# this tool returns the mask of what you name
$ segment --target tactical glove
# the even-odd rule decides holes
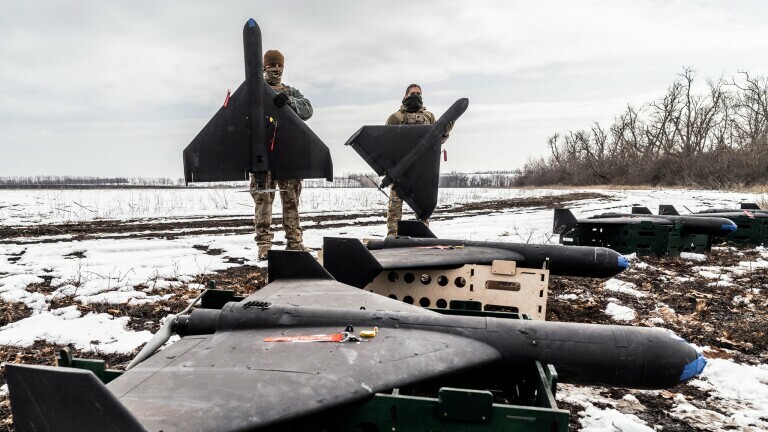
[[[449,136],[450,132],[452,129],[454,125],[454,121],[447,121],[445,129],[442,135],[441,141],[441,145],[445,143]]]
[[[289,97],[287,94],[280,92],[282,93],[277,94],[274,99],[274,103],[279,107],[283,107],[289,101]]]

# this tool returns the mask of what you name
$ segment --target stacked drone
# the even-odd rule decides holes
[[[658,215],[653,215],[647,207],[634,206],[630,214],[620,213],[603,213],[584,219],[578,219],[567,209],[555,209],[553,232],[560,235],[560,243],[566,245],[595,246],[610,248],[624,254],[667,256],[679,256],[681,252],[708,252],[713,244],[726,241],[743,244],[762,245],[768,242],[768,211],[762,210],[754,203],[742,203],[740,209],[713,209],[682,215],[671,205],[660,205]]]

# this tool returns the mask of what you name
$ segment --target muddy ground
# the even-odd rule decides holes
[[[173,238],[204,233],[212,235],[245,234],[253,232],[253,217],[182,217],[171,219],[144,219],[128,223],[118,220],[99,220],[75,223],[22,226],[0,226],[0,243],[27,243],[31,241],[46,243],[64,240],[84,240],[96,238]],[[606,195],[594,192],[582,192],[548,196],[521,198],[439,206],[431,220],[435,221],[452,219],[460,216],[493,214],[499,211],[545,209],[554,209],[576,201],[592,199],[610,199]],[[383,215],[380,211],[362,211],[357,213],[333,214],[302,214],[302,224],[311,225],[315,228],[335,228],[353,225],[360,226],[381,224],[381,221],[355,221],[359,219]]]
[[[643,257],[632,262],[630,268],[614,279],[632,283],[645,297],[602,289],[604,282],[598,279],[550,277],[547,321],[561,321],[618,324],[613,318],[605,313],[607,302],[615,302],[633,309],[638,317],[626,324],[650,327],[659,326],[673,331],[684,339],[701,347],[708,346],[713,348],[705,353],[708,358],[727,358],[745,364],[765,364],[768,359],[768,269],[761,267],[750,268],[740,277],[730,282],[702,276],[700,267],[734,268],[741,262],[755,262],[760,254],[753,248],[720,245],[713,248],[703,261],[677,258]],[[683,394],[689,404],[728,416],[727,412],[720,411],[716,397],[691,385],[680,385],[667,391],[651,392],[620,389],[601,389],[600,394],[618,401],[628,394],[635,396],[644,407],[644,411],[635,414],[649,424],[661,427],[665,431],[704,431],[709,430],[679,420],[670,414],[670,409],[677,404],[672,401],[676,393]],[[578,430],[577,415],[579,408],[561,402],[559,407],[571,409],[571,430]]]
[[[715,348],[707,355],[731,358],[741,363],[758,364],[768,362],[768,289],[768,268],[755,266],[729,280],[702,275],[699,267],[705,266],[725,269],[758,260],[759,252],[754,249],[720,245],[700,261],[688,259],[643,257],[632,261],[632,268],[615,278],[632,284],[643,296],[603,289],[606,280],[551,276],[547,320],[615,324],[615,320],[604,312],[608,303],[614,302],[634,309],[637,317],[625,324],[641,326],[664,326],[694,344]],[[222,233],[242,233],[251,231],[250,219],[205,218],[192,225],[189,221],[164,222],[160,220],[129,224],[112,221],[101,221],[79,224],[0,229],[0,239],[7,243],[25,243],[37,237],[65,234],[83,238],[114,236],[167,237],[188,235],[194,227]],[[702,431],[706,429],[690,425],[670,415],[673,394],[680,393],[694,406],[718,412],[717,400],[708,393],[686,384],[665,392],[648,392],[618,389],[601,389],[599,394],[618,401],[631,392],[645,408],[637,415],[650,425],[661,426],[656,430],[673,431]],[[82,312],[95,311],[130,317],[129,327],[136,330],[157,331],[161,319],[184,308],[200,291],[190,289],[175,289],[170,300],[144,305],[80,304],[69,298],[57,298],[50,307],[55,308],[76,304]],[[553,208],[575,200],[601,198],[598,194],[589,193],[531,199],[475,203],[437,212],[443,220],[469,212],[481,214],[518,208]],[[243,295],[256,291],[266,283],[265,269],[248,266],[239,266],[194,281],[205,284],[213,278],[218,288],[235,290],[236,294]],[[0,362],[52,365],[60,346],[40,341],[30,347],[0,346]],[[23,304],[0,302],[0,327],[27,317],[32,313]],[[122,368],[135,354],[112,355],[74,350],[77,357],[105,359],[110,367]],[[329,226],[342,226],[368,214],[338,216],[318,215],[303,219]],[[7,398],[0,402],[0,432],[14,431],[8,402]],[[579,407],[560,401],[559,407],[571,410],[571,430],[579,430]],[[51,292],[50,278],[41,283],[28,286],[27,291]],[[2,373],[0,385],[6,384]],[[209,250],[213,255],[222,251]]]

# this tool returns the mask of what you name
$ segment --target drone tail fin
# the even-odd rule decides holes
[[[421,238],[438,238],[422,220],[402,220],[398,222],[398,236],[404,237]]]
[[[382,270],[382,266],[360,240],[351,238],[335,238],[325,237],[323,244],[323,264],[325,268],[337,281],[360,288],[366,287]]]
[[[146,430],[134,416],[100,380],[91,371],[76,369],[45,366],[6,364],[6,373],[15,428],[19,431],[42,431],[72,432],[106,430],[118,432],[133,432]]]
[[[573,214],[569,209],[554,209],[553,234],[562,234],[568,232],[578,224],[577,220]]]
[[[673,205],[663,205],[663,204],[659,206],[659,215],[680,215],[679,213]]]
[[[335,279],[309,252],[298,251],[270,250],[268,253],[268,282],[270,283],[276,280],[287,279]]]

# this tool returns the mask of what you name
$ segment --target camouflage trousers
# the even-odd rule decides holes
[[[266,178],[265,189],[275,189],[277,185],[281,189],[280,194],[283,210],[282,214],[283,226],[287,243],[287,248],[294,248],[303,245],[303,235],[300,223],[298,210],[299,200],[303,181],[299,179],[273,180],[269,171]],[[255,205],[255,215],[254,219],[255,231],[255,240],[259,247],[270,246],[274,236],[271,229],[272,219],[272,210],[275,192],[251,192]],[[253,191],[256,187],[256,178],[251,174],[249,188]]]
[[[387,237],[394,237],[398,235],[398,223],[402,218],[402,214],[403,200],[398,195],[392,186],[389,193],[389,202],[387,214]],[[429,225],[429,220],[422,221],[427,225]]]

